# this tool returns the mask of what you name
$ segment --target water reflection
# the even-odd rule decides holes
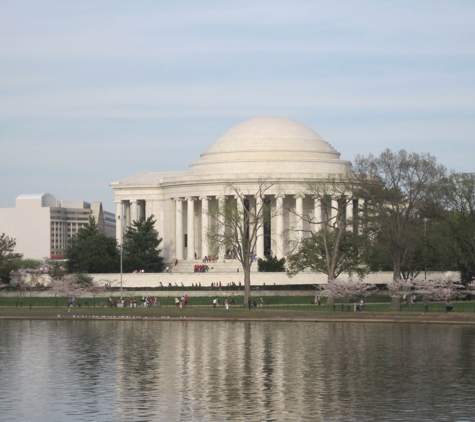
[[[147,420],[289,420],[471,420],[475,408],[471,400],[475,391],[471,378],[474,370],[475,328],[459,326],[393,324],[222,322],[5,321],[0,323],[0,406],[3,420],[59,421],[106,420],[130,421]]]

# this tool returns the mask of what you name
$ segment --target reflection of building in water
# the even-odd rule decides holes
[[[0,406],[4,420],[37,420],[43,413],[50,420],[84,420],[89,414],[98,420],[288,420],[381,420],[383,414],[394,420],[407,420],[408,411],[415,420],[439,420],[441,415],[456,414],[460,420],[472,420],[474,406],[470,400],[475,390],[472,377],[474,366],[473,345],[475,331],[472,327],[412,324],[336,323],[230,322],[102,321],[5,321],[0,325],[1,379],[9,382],[0,383]]]

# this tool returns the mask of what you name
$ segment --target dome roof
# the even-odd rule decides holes
[[[245,173],[249,172],[258,173],[287,172],[308,173],[308,166],[301,166],[302,162],[328,162],[348,163],[340,161],[340,154],[318,134],[310,128],[296,121],[280,117],[262,117],[248,120],[233,127],[226,132],[201,155],[201,160],[190,165],[191,171],[197,173],[219,173],[223,171],[234,173]],[[311,172],[328,173],[327,166],[321,171],[315,169]],[[331,172],[341,172],[336,170]]]

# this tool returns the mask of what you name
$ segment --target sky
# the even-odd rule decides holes
[[[59,199],[93,201],[102,201],[106,210],[115,212],[114,196],[109,184],[143,171],[183,171],[229,128],[247,119],[264,116],[290,117],[312,128],[342,154],[341,159],[353,161],[356,155],[377,155],[386,148],[431,153],[451,171],[475,172],[475,0],[446,0],[254,1],[119,1],[47,1],[0,0],[0,207],[13,207],[18,194],[51,193]]]

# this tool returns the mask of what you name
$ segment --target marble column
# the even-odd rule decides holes
[[[263,198],[259,196],[256,196],[256,200],[255,213],[256,213],[255,220],[255,224],[258,224],[257,228],[256,249],[255,254],[256,252],[257,257],[263,259],[264,257],[264,217]]]
[[[124,227],[124,231],[130,226],[131,222],[131,216],[130,201],[124,201],[124,216],[125,220]]]
[[[219,250],[218,252],[219,258],[223,259],[226,251],[225,236],[226,227],[225,226],[226,222],[225,221],[225,196],[217,196],[216,198],[218,201],[218,236]]]
[[[339,204],[338,200],[336,198],[332,198],[331,201],[331,218],[330,225],[333,225],[331,226],[336,227],[337,219],[338,218]]]
[[[366,200],[358,198],[360,199],[357,199],[357,210],[358,216],[360,221],[358,221],[358,233],[361,234],[362,234],[363,230],[363,223],[361,222],[361,218],[364,212],[365,202],[365,201]]]
[[[237,195],[235,197],[237,204],[238,217],[239,221],[236,221],[236,225],[238,240],[239,245],[242,245],[242,233],[243,235],[245,229],[244,224],[245,221],[244,216],[244,197]]]
[[[353,214],[354,209],[353,204],[353,199],[350,199],[346,198],[346,201],[348,201],[346,205],[346,227],[347,231],[353,231],[353,219],[354,221]]]
[[[209,226],[209,198],[205,196],[206,197],[200,197],[201,202],[202,200],[201,209],[201,253],[202,257],[209,255],[208,238]]]
[[[273,252],[277,257],[279,259],[283,258],[284,254],[284,246],[283,231],[284,227],[283,200],[286,196],[282,194],[275,195],[276,201],[276,237],[275,241],[276,247],[276,251]]]
[[[322,219],[322,200],[318,197],[314,197],[314,223],[312,227],[313,232],[316,232],[322,229],[322,223],[321,225]]]
[[[141,220],[145,220],[146,218],[146,202],[145,200],[141,200],[140,202],[139,215],[139,219]]]
[[[138,204],[137,200],[132,200],[130,201],[131,219],[130,224],[134,223],[133,222],[138,220]]]
[[[195,198],[191,197],[186,198],[187,202],[187,260],[195,260],[195,232],[194,209],[194,204]]]
[[[298,194],[294,196],[295,201],[296,223],[296,239],[299,243],[302,240],[303,236],[303,196],[302,194]]]
[[[179,261],[183,260],[183,212],[182,214],[183,207],[183,203],[181,198],[175,198],[176,208],[176,225],[175,223],[176,229],[176,257]]]
[[[123,235],[122,231],[123,223],[123,208],[122,201],[117,201],[115,202],[116,206],[116,238],[118,243],[121,244],[122,240],[122,235]]]

